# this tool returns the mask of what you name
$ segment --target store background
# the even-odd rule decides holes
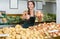
[[[27,0],[18,0],[18,9],[10,9],[9,6],[9,0],[0,0],[0,11],[6,11],[7,14],[22,14],[23,11],[27,9]],[[43,4],[42,7],[43,5],[42,10],[45,14],[45,12],[48,13],[56,13],[56,2],[51,2],[47,1],[44,6]],[[36,4],[36,0],[34,0],[35,2]],[[35,8],[36,10],[37,5]]]
[[[27,0],[18,0],[18,9],[10,9],[9,6],[9,0],[0,0],[0,11],[6,11],[6,14],[22,14],[24,10],[27,10],[27,5],[26,7],[27,3]],[[45,4],[45,6],[44,4],[41,10],[44,12],[42,13],[52,13],[56,14],[56,23],[59,23],[60,25],[60,20],[59,22],[60,18],[60,0],[47,0]],[[36,4],[36,0],[34,0],[35,2]],[[36,5],[35,9],[36,11],[36,7],[37,7]],[[41,1],[42,0],[40,0],[40,1]],[[1,20],[0,19],[0,21],[1,21]]]

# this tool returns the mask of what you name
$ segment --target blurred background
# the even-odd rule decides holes
[[[28,0],[0,0],[0,23],[1,25],[6,24],[18,23],[22,23],[22,21],[21,17],[24,11],[27,10],[27,1],[30,1]],[[44,16],[42,20],[43,21],[38,21],[38,19],[34,20],[38,23],[39,22],[56,22],[56,13],[57,7],[56,9],[57,3],[56,5],[56,0],[33,0],[35,3],[35,9],[36,11],[39,10],[43,12]]]
[[[21,13],[25,10],[27,10],[27,1],[29,0],[16,0],[18,1],[14,0],[15,1],[9,0],[0,0],[0,11],[6,11],[7,14],[23,14]],[[45,14],[45,12],[50,13],[54,13],[55,15],[56,11],[56,0],[32,0],[35,1],[36,6],[35,9],[38,10],[42,10]],[[18,9],[11,9],[13,8],[15,8],[13,7],[17,8]],[[13,3],[12,4],[12,2],[13,2]],[[38,4],[38,2],[39,2],[39,3]],[[15,6],[16,6],[17,7],[15,7]],[[11,6],[12,6],[12,7],[11,7]]]
[[[45,36],[48,36],[46,38],[49,38],[50,39],[50,36],[51,36],[51,39],[52,37],[56,37],[54,39],[60,39],[60,0],[33,0],[35,2],[35,9],[36,11],[39,10],[42,11],[44,15],[44,17],[42,18],[42,20],[37,19],[37,16],[35,21],[35,25],[34,26],[32,26],[30,28],[26,29],[21,27],[21,24],[23,24],[24,21],[21,18],[24,11],[27,10],[27,1],[30,1],[30,0],[0,0],[0,37],[2,33],[6,34],[5,33],[11,33],[11,36],[14,38],[13,35],[15,35],[15,32],[18,31],[18,33],[17,32],[15,37],[17,36],[17,39],[22,35],[24,34],[21,32],[21,34],[19,34],[20,33],[19,30],[21,29],[24,32],[27,30],[29,31],[27,32],[26,35],[27,33],[30,33],[29,29],[31,28],[33,31],[34,32],[36,30],[36,32],[35,33],[38,33],[37,30],[40,32],[41,31],[41,33],[39,33],[42,38],[42,39],[45,38]],[[11,32],[8,32],[11,29],[12,33]],[[48,31],[50,31],[49,34]],[[18,23],[19,25],[17,25]],[[6,26],[7,28],[5,28]],[[33,34],[35,36],[34,33]],[[39,35],[37,35],[39,37]],[[36,30],[36,29],[38,29]],[[17,30],[15,31],[15,30]],[[4,32],[6,32],[4,33]],[[52,32],[50,33],[50,32]],[[13,33],[13,35],[12,34]],[[41,35],[42,34],[42,36]],[[4,28],[3,28],[4,27]],[[32,35],[32,34],[31,34]],[[4,35],[5,36],[5,35]],[[23,36],[24,37],[24,36]],[[30,36],[29,36],[30,37]],[[42,36],[43,36],[43,37]],[[7,39],[8,39],[8,38]]]

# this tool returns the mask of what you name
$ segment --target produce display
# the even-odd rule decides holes
[[[7,21],[9,22],[6,22],[11,24],[14,23],[20,23],[22,20],[20,16],[7,16]]]
[[[20,18],[22,17],[17,15],[18,16],[11,15],[13,16],[9,16],[6,14],[2,14],[2,17],[0,17],[2,19],[2,23],[0,22],[1,25],[6,24],[13,24],[22,23],[20,22],[24,23],[22,21],[24,21]],[[37,18],[36,16],[35,22],[42,22],[51,21],[53,21],[51,22],[56,21],[56,14],[46,13],[44,13],[44,15],[43,19],[37,19],[40,17]],[[39,15],[38,13],[37,15]],[[16,15],[16,14],[15,13],[15,15]]]
[[[57,24],[53,22],[52,23],[48,23],[40,24],[37,26],[30,27],[30,29],[36,29],[36,30],[41,32],[46,34],[47,36],[51,37],[55,37],[60,36],[60,24]],[[42,32],[42,31],[43,31],[44,32]]]
[[[56,21],[56,14],[48,13],[44,13],[43,21]]]
[[[18,24],[14,27],[5,27],[1,29],[0,30],[0,34],[8,34],[10,35],[4,38],[0,38],[1,39],[46,39],[50,38],[51,39],[51,38],[60,36],[60,24],[57,24],[53,22],[50,23],[42,23],[38,25],[31,26],[28,28],[24,28],[20,25]]]

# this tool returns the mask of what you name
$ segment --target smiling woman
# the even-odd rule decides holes
[[[22,24],[23,28],[28,28],[29,26],[33,26],[34,25],[36,16],[40,19],[39,20],[43,17],[43,13],[42,15],[41,11],[36,11],[34,10],[35,6],[35,5],[34,1],[29,1],[28,0],[27,5],[28,10],[26,11],[24,11],[23,16],[22,18],[26,20],[25,21],[23,25]],[[35,13],[36,13],[36,14],[35,15]]]

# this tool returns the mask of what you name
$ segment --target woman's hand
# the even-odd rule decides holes
[[[31,18],[30,17],[27,13],[26,18],[27,20]]]
[[[38,21],[41,21],[43,17],[43,15],[41,11],[37,11],[36,16],[38,19]]]
[[[24,11],[23,14],[22,18],[25,19],[27,19],[27,21],[30,17],[27,12],[28,11]]]
[[[24,11],[22,17],[23,21],[26,17],[26,13],[28,12]]]
[[[40,19],[43,18],[43,14],[42,13],[38,13],[38,16],[36,16]]]
[[[39,16],[43,17],[43,15],[41,11],[37,11],[36,16],[39,17]]]

